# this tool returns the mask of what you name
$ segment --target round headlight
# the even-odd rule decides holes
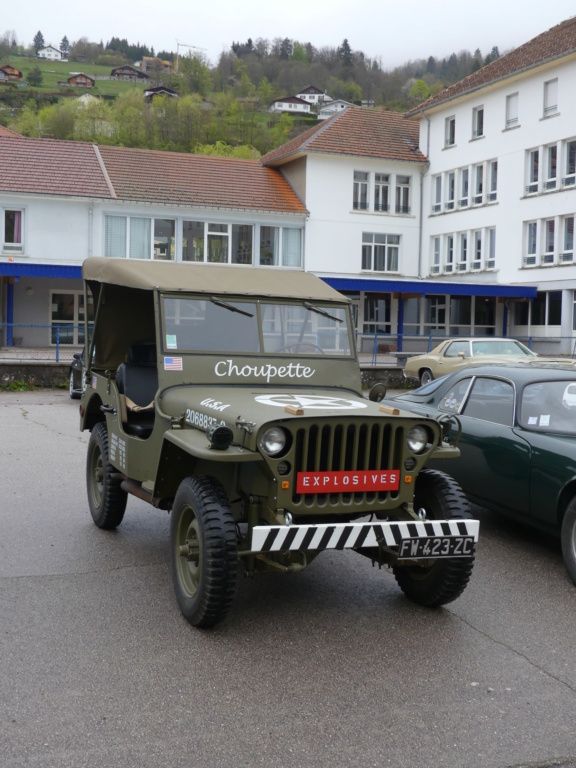
[[[407,445],[412,452],[418,454],[424,452],[428,443],[428,432],[423,426],[415,426],[410,429],[407,435]]]
[[[286,433],[280,427],[273,427],[266,430],[262,435],[260,439],[260,447],[268,456],[276,456],[283,452],[286,445]]]

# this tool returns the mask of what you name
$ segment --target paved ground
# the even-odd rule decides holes
[[[78,431],[77,405],[64,392],[0,393],[0,768],[146,768],[378,766],[401,768],[490,768],[576,765],[576,589],[566,577],[558,544],[479,510],[481,537],[473,579],[461,599],[443,609],[429,612],[406,601],[391,576],[353,553],[325,552],[306,572],[293,577],[267,576],[241,581],[230,620],[214,631],[195,631],[180,617],[168,574],[168,516],[132,499],[122,526],[114,533],[101,532],[91,522],[85,496],[84,466],[87,436]]]

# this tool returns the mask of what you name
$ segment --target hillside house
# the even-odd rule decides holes
[[[332,101],[332,99],[326,92],[319,89],[316,86],[311,85],[294,95],[308,102],[313,106],[316,107],[325,102]]]
[[[118,67],[111,70],[110,77],[115,79],[133,81],[146,81],[149,79],[146,73],[129,65],[125,65]]]
[[[51,45],[42,47],[38,50],[37,54],[37,58],[47,59],[54,60],[62,60],[62,52],[58,49]]]
[[[146,88],[144,91],[144,96],[149,102],[155,97],[161,96],[165,96],[171,98],[178,97],[178,93],[172,89],[162,85],[154,87]]]
[[[18,81],[22,79],[23,74],[20,70],[10,64],[6,64],[0,67],[0,82]]]
[[[342,99],[336,99],[321,105],[318,109],[317,114],[318,120],[324,120],[341,111],[355,105]]]
[[[95,86],[95,81],[93,78],[82,73],[75,73],[66,80],[67,84],[71,86],[78,87],[91,88]]]
[[[144,73],[154,73],[171,74],[173,69],[172,63],[167,60],[163,60],[157,57],[151,57],[143,56],[141,63],[141,68]]]
[[[270,106],[269,111],[273,113],[278,113],[287,112],[293,114],[311,114],[311,107],[310,103],[296,96],[286,96],[275,100]]]

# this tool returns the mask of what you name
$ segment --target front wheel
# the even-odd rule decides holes
[[[576,499],[573,499],[567,507],[563,520],[561,530],[561,543],[563,556],[565,564],[571,579],[576,585]]]
[[[434,377],[430,369],[424,369],[420,375],[420,386],[424,386],[434,380]]]
[[[237,541],[235,524],[225,490],[218,481],[210,477],[187,477],[180,483],[171,512],[170,529],[171,572],[177,600],[183,615],[195,627],[210,627],[223,620],[229,612],[235,595],[237,568]]]
[[[88,446],[86,473],[88,500],[91,514],[96,525],[103,529],[114,529],[122,522],[127,504],[127,493],[121,489],[121,480],[113,476],[116,471],[109,462],[108,455],[108,433],[105,423],[99,422],[92,430]]]
[[[397,564],[393,569],[397,583],[408,598],[421,605],[429,607],[437,607],[453,601],[462,594],[471,576],[474,560],[473,556],[465,558],[454,558],[438,559],[432,566],[404,565]],[[414,505],[415,510],[425,509],[427,519],[472,519],[469,503],[462,490],[453,478],[440,471],[425,469],[419,475],[416,482]]]

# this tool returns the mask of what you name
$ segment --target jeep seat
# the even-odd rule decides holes
[[[156,346],[154,342],[140,342],[129,346],[126,362],[120,364],[116,374],[116,381],[121,398],[122,408],[122,419],[125,431],[129,434],[146,439],[151,434],[154,422],[154,398],[158,389],[158,379],[156,355]]]

